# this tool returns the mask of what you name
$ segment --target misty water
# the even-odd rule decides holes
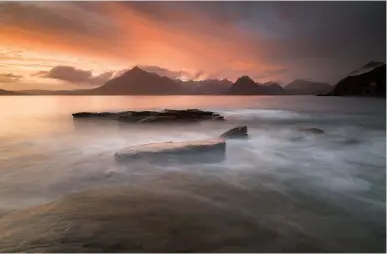
[[[197,252],[300,252],[304,251],[365,252],[385,252],[386,138],[385,100],[377,99],[301,96],[246,96],[242,97],[198,96],[133,97],[129,96],[96,97],[76,96],[8,96],[0,99],[0,251],[51,251],[68,252],[135,251],[161,252],[166,251]],[[155,142],[199,140],[214,137],[231,128],[240,125],[248,125],[249,140],[228,140],[226,161],[217,164],[159,165],[145,161],[118,165],[113,158],[115,152],[126,146]],[[178,125],[138,125],[119,123],[112,121],[73,121],[71,113],[82,111],[160,110],[165,108],[176,109],[195,108],[215,111],[224,115],[228,121]],[[326,133],[319,135],[298,131],[304,127],[322,128]]]

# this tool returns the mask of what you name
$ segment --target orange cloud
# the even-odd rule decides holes
[[[130,52],[137,62],[144,64],[149,64],[162,66],[171,69],[177,69],[183,66],[196,72],[204,69],[207,73],[218,72],[222,69],[230,69],[248,73],[266,70],[268,67],[273,68],[277,66],[267,66],[258,59],[250,59],[251,46],[243,33],[236,28],[228,25],[226,29],[219,24],[212,22],[206,17],[199,14],[194,15],[188,12],[167,12],[173,19],[185,17],[190,23],[195,25],[196,28],[200,27],[203,29],[194,31],[185,27],[170,23],[161,22],[147,15],[132,8],[124,8],[120,2],[104,3],[108,14],[114,22],[117,27],[122,31],[122,46]],[[134,48],[134,52],[130,51]]]
[[[58,26],[41,23],[28,22],[21,17],[16,17],[5,25],[0,23],[0,47],[21,47],[25,50],[36,51],[47,59],[60,60],[66,65],[74,66],[79,68],[90,69],[94,66],[101,68],[99,72],[110,71],[130,67],[134,65],[149,65],[162,67],[174,71],[183,71],[189,73],[193,76],[201,73],[200,78],[213,77],[222,72],[222,78],[236,79],[240,75],[253,75],[260,72],[265,72],[275,69],[283,69],[283,67],[269,65],[259,60],[256,56],[260,50],[259,40],[251,40],[248,34],[239,29],[226,19],[223,23],[216,22],[207,16],[187,10],[159,10],[158,14],[162,15],[163,19],[122,2],[93,2],[93,10],[109,20],[110,29],[105,33],[101,31],[94,35],[80,29],[76,32],[71,33],[64,25],[58,22]],[[51,3],[50,8],[59,8],[59,15],[71,15],[70,10]],[[38,11],[47,7],[43,6],[33,10]],[[89,22],[86,18],[77,22]],[[67,25],[74,30],[73,23]],[[23,64],[22,56],[19,63]],[[20,10],[16,8],[17,13],[20,14]],[[171,20],[177,22],[167,22]],[[65,23],[67,19],[63,19]]]

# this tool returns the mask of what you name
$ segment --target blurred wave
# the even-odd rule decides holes
[[[209,227],[198,226],[203,234],[214,232],[220,236],[219,241],[201,238],[188,246],[194,251],[234,250],[239,251],[316,251],[383,252],[385,248],[386,149],[385,112],[380,106],[370,105],[370,114],[363,109],[349,114],[331,101],[331,109],[316,114],[317,105],[311,104],[303,110],[287,110],[289,98],[280,109],[253,108],[252,103],[232,109],[219,105],[211,105],[211,109],[218,109],[229,120],[223,123],[203,123],[194,125],[144,126],[121,124],[114,122],[74,122],[69,114],[73,109],[70,103],[58,111],[53,109],[42,115],[9,114],[2,118],[4,128],[0,130],[0,228],[13,227],[6,221],[13,221],[19,228],[9,241],[17,242],[23,231],[23,224],[32,223],[33,217],[19,217],[13,214],[12,209],[34,209],[44,217],[44,207],[28,208],[51,202],[61,218],[76,212],[77,202],[73,203],[72,198],[58,199],[73,193],[89,190],[91,197],[83,201],[86,207],[91,206],[107,216],[113,216],[111,212],[124,208],[117,204],[124,199],[128,202],[139,202],[140,211],[145,210],[151,214],[161,211],[171,215],[178,209],[177,218],[183,218],[193,210],[178,208],[181,204],[203,212],[191,222]],[[113,153],[125,146],[153,142],[195,140],[215,137],[235,125],[247,124],[249,128],[249,140],[227,140],[227,159],[222,163],[166,166],[143,162],[118,165],[113,159]],[[126,250],[123,227],[132,225],[118,223],[111,227],[98,224],[98,214],[85,214],[96,228],[86,228],[97,236],[101,236],[105,230],[117,230],[117,234],[112,233],[108,239],[102,238],[107,243],[119,238],[124,249],[100,246],[96,249],[80,248],[72,251]],[[155,195],[166,204],[172,204],[168,209],[160,201],[151,207],[133,196],[132,191],[147,200],[148,195]],[[326,133],[317,135],[300,131],[304,127],[322,128]],[[59,221],[47,219],[40,227],[56,227]],[[174,242],[167,246],[164,250],[186,251]],[[210,222],[210,213],[222,218],[219,224]],[[138,238],[140,242],[146,241],[147,251],[154,251],[156,247],[148,245],[147,238]],[[266,243],[256,244],[257,240],[248,234],[256,234]],[[107,194],[107,198],[100,201],[94,192]],[[159,225],[174,225],[170,217]],[[231,238],[240,243],[233,246],[226,245]],[[192,225],[184,219],[178,219],[190,229]],[[128,234],[129,239],[137,239],[139,233]],[[139,230],[152,235],[143,224]],[[233,229],[239,231],[237,235],[227,234]],[[66,250],[65,246],[53,242],[62,248],[49,250]],[[80,239],[76,229],[71,237]],[[0,244],[0,250],[14,250],[6,248]],[[169,235],[158,231],[153,234]],[[291,103],[299,103],[295,98]],[[64,210],[70,212],[63,215]]]

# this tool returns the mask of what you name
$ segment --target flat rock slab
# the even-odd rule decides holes
[[[194,162],[213,163],[222,161],[225,159],[226,145],[226,141],[220,138],[212,139],[196,141],[174,142],[153,143],[128,147],[123,149],[115,154],[116,159],[120,161],[124,161],[131,160],[129,161],[145,159],[151,162],[182,162],[189,163]]]
[[[124,122],[137,123],[143,124],[144,123],[164,123],[187,122],[196,122],[204,120],[224,120],[223,116],[215,112],[209,111],[204,111],[196,109],[174,110],[170,109],[166,109],[161,111],[134,111],[112,112],[80,112],[72,114],[74,119],[111,119],[120,121]]]

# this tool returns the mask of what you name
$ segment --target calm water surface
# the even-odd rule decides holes
[[[153,251],[289,252],[296,251],[385,252],[385,173],[386,165],[385,100],[374,99],[301,96],[262,96],[228,97],[196,96],[134,97],[130,96],[94,97],[25,96],[21,97],[0,97],[0,247],[0,251],[48,251],[52,252]],[[112,155],[124,146],[161,141],[195,140],[214,137],[237,125],[248,125],[250,140],[227,141],[227,161],[218,164],[161,166],[145,162],[126,165],[116,165]],[[74,122],[70,113],[82,111],[110,111],[156,109],[195,108],[218,111],[226,116],[227,122],[205,123],[179,126],[139,126],[109,122]],[[303,127],[315,127],[324,129],[324,135],[313,135],[297,131]]]

